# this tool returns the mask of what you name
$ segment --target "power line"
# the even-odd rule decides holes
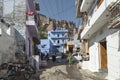
[[[62,0],[61,0],[60,4],[61,2],[61,9],[63,12],[62,1]],[[63,15],[62,13],[61,16],[61,20],[63,16]]]
[[[53,8],[51,4],[51,1],[49,0],[49,2],[51,10],[50,10],[52,14],[54,12]]]
[[[72,6],[62,11],[60,11],[52,16],[52,17],[56,16],[60,14],[68,11],[72,9],[70,8],[74,8],[74,5],[72,5]]]
[[[62,6],[62,12],[64,9],[63,10],[64,7],[63,0],[61,0]],[[63,14],[63,19],[64,17],[64,12]]]
[[[58,13],[58,6],[56,5],[57,11]],[[55,0],[55,2],[57,5],[57,1]],[[59,17],[59,15],[56,16]]]
[[[57,10],[58,13],[58,10],[56,4],[56,0],[54,0],[55,5],[55,9]],[[57,17],[58,19],[58,16]]]
[[[43,4],[44,6],[47,10],[46,10],[49,15],[51,16],[51,14],[49,13],[48,9],[49,10],[43,0]],[[42,1],[41,0],[41,2],[42,2]]]

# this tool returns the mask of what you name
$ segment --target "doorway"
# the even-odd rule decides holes
[[[69,48],[69,52],[72,53],[73,53],[73,45],[70,45]]]
[[[107,70],[108,66],[107,65],[107,50],[106,41],[101,41],[99,44],[99,49],[100,57],[99,61],[100,59],[100,70]]]

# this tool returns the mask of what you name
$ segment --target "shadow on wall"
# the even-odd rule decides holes
[[[21,63],[21,59],[23,62],[25,59],[25,53],[24,55],[25,51],[25,40],[23,36],[18,30],[14,29],[14,33],[15,41],[16,48],[15,49],[15,55],[16,59],[18,59]]]

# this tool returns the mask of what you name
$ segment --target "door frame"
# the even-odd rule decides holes
[[[107,52],[107,44],[105,43],[107,43],[105,39],[104,38],[101,42],[100,40],[98,47],[99,47],[98,51],[99,49],[99,66],[100,70],[107,70],[108,69],[108,65]],[[102,50],[105,49],[106,51],[106,53],[100,53],[105,51],[101,51],[101,47],[104,48]],[[102,57],[103,55],[107,55],[103,57],[106,59],[102,60]],[[103,64],[103,65],[102,66],[102,64]]]

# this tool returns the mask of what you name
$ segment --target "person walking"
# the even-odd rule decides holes
[[[52,61],[55,62],[56,60],[56,54],[54,52],[52,55]]]

